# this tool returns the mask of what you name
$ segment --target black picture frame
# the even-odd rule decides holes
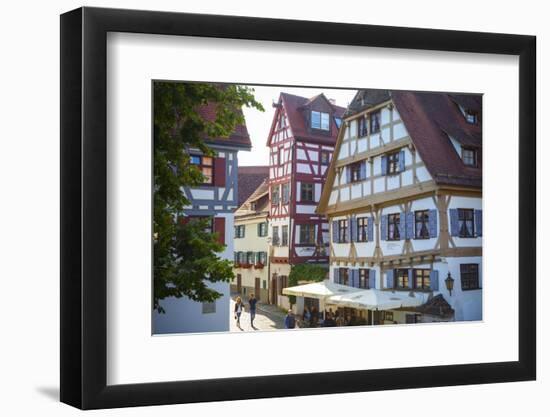
[[[535,141],[536,105],[536,38],[532,36],[287,20],[84,7],[61,15],[61,187],[61,401],[79,408],[87,409],[291,396],[532,380],[536,378],[536,149]],[[106,254],[107,232],[107,182],[106,41],[108,32],[120,32],[345,45],[514,55],[519,56],[519,276],[519,361],[507,362],[268,376],[107,386],[106,381],[107,369]]]

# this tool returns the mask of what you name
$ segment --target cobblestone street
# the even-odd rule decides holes
[[[242,314],[240,320],[240,327],[237,326],[234,310],[236,295],[232,293],[230,305],[230,332],[271,330],[280,329],[284,329],[284,323],[285,313],[278,308],[272,305],[258,303],[256,309],[256,314],[254,322],[254,329],[251,325],[248,301],[244,297],[245,310]]]

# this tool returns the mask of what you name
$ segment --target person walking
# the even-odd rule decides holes
[[[235,314],[235,318],[237,326],[238,327],[240,328],[240,319],[241,315],[244,310],[244,304],[240,296],[236,298],[236,300],[234,310]]]
[[[292,310],[289,309],[287,314],[285,318],[285,328],[288,329],[294,329],[296,325],[296,320]]]
[[[252,292],[249,297],[249,310],[251,323],[251,327],[254,328],[254,321],[256,313],[256,309],[257,299],[256,299],[254,294]]]
[[[303,327],[308,327],[310,326],[311,318],[311,314],[309,309],[308,306],[305,306],[302,318],[303,321],[305,326]]]

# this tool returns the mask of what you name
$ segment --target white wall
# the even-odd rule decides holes
[[[61,0],[56,2],[6,2],[3,10],[5,18],[1,27],[4,53],[11,63],[0,68],[3,79],[11,81],[4,84],[1,115],[11,122],[4,125],[2,147],[0,168],[3,187],[4,194],[18,203],[0,205],[0,218],[14,220],[3,222],[3,238],[0,242],[2,257],[0,272],[2,287],[4,294],[15,294],[21,291],[21,282],[32,283],[32,290],[25,294],[27,308],[21,308],[21,297],[5,297],[1,306],[3,317],[14,318],[3,322],[4,342],[0,348],[0,364],[3,374],[0,385],[4,394],[0,409],[3,415],[37,415],[76,416],[82,413],[58,402],[59,354],[59,286],[59,172],[58,168],[59,84],[59,13],[83,5],[83,1]],[[550,127],[541,123],[542,108],[550,109],[550,82],[540,82],[550,68],[550,29],[542,1],[524,0],[519,8],[516,1],[499,2],[498,19],[494,19],[494,3],[465,0],[449,14],[447,6],[437,1],[393,0],[390,14],[385,2],[364,4],[346,0],[339,2],[337,7],[319,7],[317,2],[282,0],[275,2],[205,0],[185,3],[174,0],[87,0],[86,5],[221,14],[228,14],[388,25],[429,27],[447,29],[534,34],[538,35],[539,156],[550,152],[550,143],[541,139],[550,136]],[[423,417],[441,409],[449,417],[475,416],[487,414],[500,416],[543,415],[548,408],[546,397],[550,387],[550,361],[543,358],[539,363],[539,381],[533,382],[451,387],[272,399],[96,411],[96,416],[178,416],[182,414],[216,416],[260,415],[264,417],[279,417],[282,410],[292,410],[296,414],[314,414],[318,416],[335,416],[347,409],[368,409],[371,414],[386,413],[391,405],[391,414]],[[539,296],[538,352],[547,352],[550,348],[550,310],[544,306]],[[539,163],[539,213],[550,211],[549,193],[544,187],[550,180],[550,165]],[[539,222],[539,260],[549,251],[550,219],[541,216]],[[29,108],[28,97],[27,91],[34,99],[33,124],[41,127],[41,135],[25,135],[20,128],[28,125],[29,113],[20,109]],[[32,252],[32,263],[27,249],[30,235],[41,250]],[[549,293],[550,282],[541,278],[538,294]],[[36,201],[40,201],[40,216],[48,221],[31,222],[27,219],[36,218]],[[25,16],[24,31],[17,16]],[[23,155],[27,169],[21,169]]]

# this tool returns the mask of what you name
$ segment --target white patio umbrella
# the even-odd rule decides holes
[[[361,309],[378,310],[390,310],[403,307],[416,307],[424,304],[427,300],[429,295],[425,293],[415,293],[392,291],[386,291],[374,289],[358,290],[350,293],[331,296],[327,299],[328,303],[343,307],[357,308]]]
[[[356,288],[334,283],[328,280],[300,285],[292,287],[283,288],[283,295],[289,295],[321,299],[325,299],[332,296],[352,293],[358,290]]]

